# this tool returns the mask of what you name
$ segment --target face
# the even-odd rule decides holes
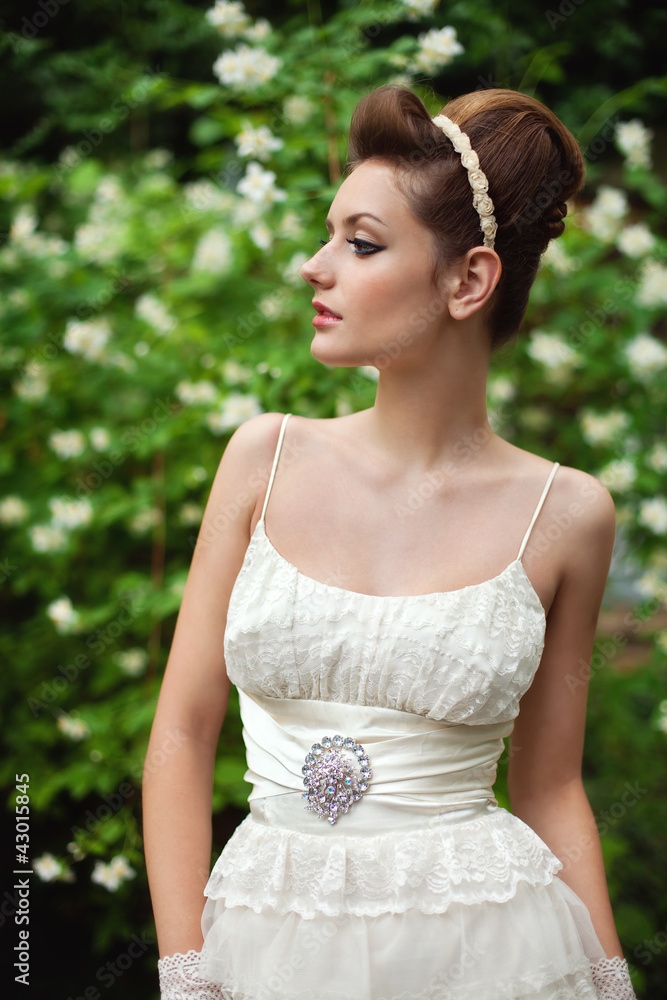
[[[442,285],[435,288],[432,282],[433,240],[431,232],[413,216],[403,195],[395,184],[393,168],[379,161],[365,161],[358,166],[339,188],[326,221],[329,239],[301,269],[301,275],[313,288],[313,299],[317,313],[313,320],[316,332],[311,347],[312,356],[323,363],[334,366],[374,365],[382,370],[390,365],[424,363],[428,345],[434,343],[447,311]]]

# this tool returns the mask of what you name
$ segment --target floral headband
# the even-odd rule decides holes
[[[460,155],[462,165],[466,168],[469,182],[473,192],[473,205],[478,213],[480,220],[480,227],[484,235],[483,245],[494,249],[497,226],[494,211],[494,205],[488,193],[488,179],[480,167],[478,156],[472,148],[469,137],[460,130],[459,126],[444,115],[438,115],[432,119],[433,123],[440,128],[451,141],[454,148]]]

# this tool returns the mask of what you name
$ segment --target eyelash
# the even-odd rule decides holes
[[[353,245],[355,248],[354,254],[358,256],[369,256],[385,248],[367,241],[356,238],[353,239],[347,239],[346,242]],[[331,240],[319,240],[321,246],[327,245]]]

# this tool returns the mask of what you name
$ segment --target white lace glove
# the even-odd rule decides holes
[[[636,1000],[636,995],[630,978],[627,960],[618,956],[601,960],[603,961],[591,966],[591,970],[593,983],[597,990],[599,1000]]]
[[[200,978],[197,973],[201,953],[190,949],[187,954],[177,953],[158,960],[158,969],[161,1000],[225,1000],[226,995],[220,985]]]

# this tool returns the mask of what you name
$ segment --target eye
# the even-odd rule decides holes
[[[355,247],[355,254],[359,256],[365,256],[373,254],[385,249],[385,248],[368,241],[357,238],[353,239],[347,239],[346,242],[347,242]]]
[[[324,239],[320,239],[319,242],[320,246],[324,246],[328,244],[330,241],[329,239],[325,240]]]

